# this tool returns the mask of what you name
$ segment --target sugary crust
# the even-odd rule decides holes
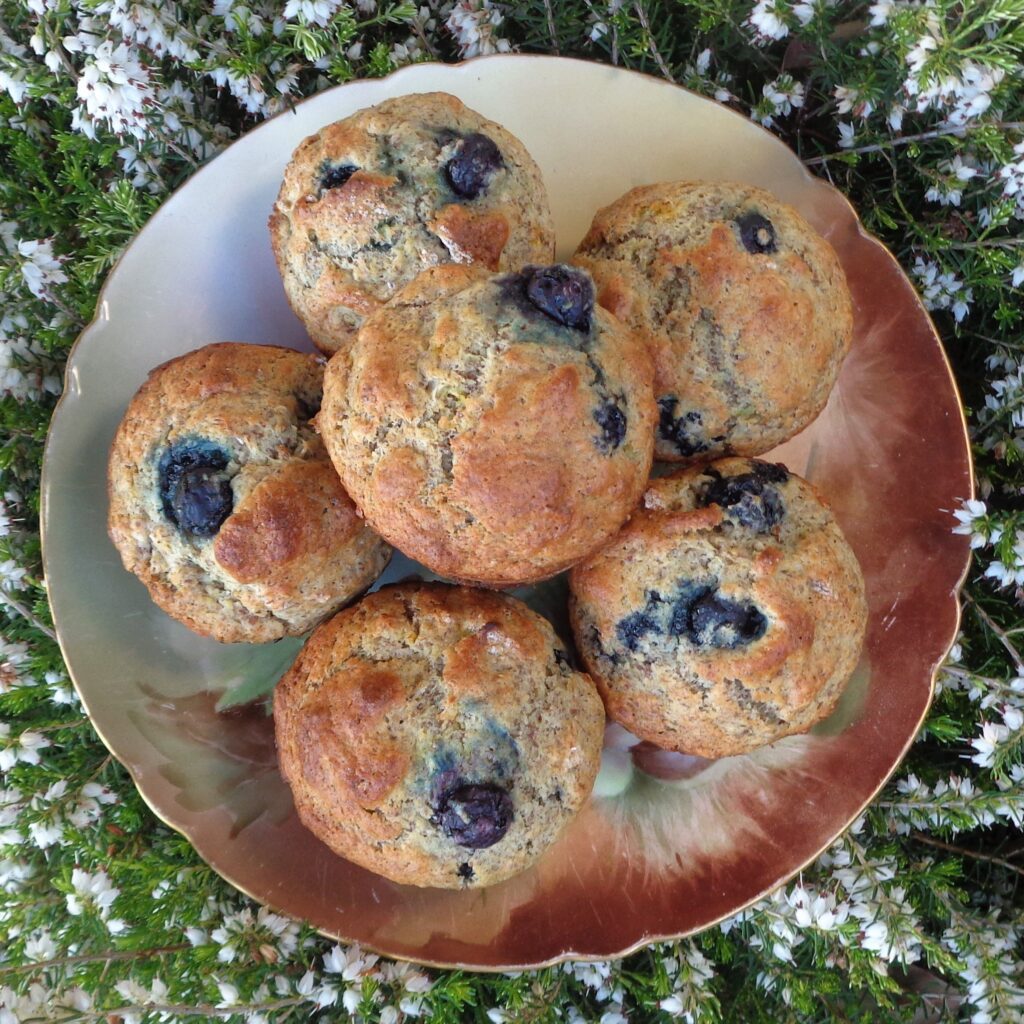
[[[126,568],[143,581],[157,605],[195,631],[224,642],[261,642],[301,634],[370,585],[388,563],[391,549],[361,521],[308,420],[322,398],[322,360],[281,347],[220,343],[196,350],[156,368],[131,402],[114,438],[108,465],[109,532]],[[184,534],[165,514],[160,495],[159,461],[172,444],[195,441],[212,444],[227,455],[234,509],[212,538]]]
[[[605,713],[591,679],[569,668],[564,650],[547,621],[514,599],[485,591],[434,584],[385,587],[318,627],[274,692],[274,718],[281,771],[290,784],[301,821],[338,854],[399,883],[454,888],[489,885],[519,873],[542,854],[588,798],[599,766]],[[512,800],[512,822],[504,836],[491,846],[476,850],[459,844],[436,822],[438,800],[448,786],[466,784],[502,786]]]
[[[868,619],[864,585],[858,563],[826,504],[808,483],[791,473],[785,483],[773,483],[786,512],[772,531],[762,533],[746,527],[716,503],[702,507],[702,495],[713,477],[696,467],[650,482],[642,508],[606,548],[570,572],[570,615],[579,650],[604,699],[609,717],[662,748],[710,758],[740,753],[808,729],[831,712],[859,658]],[[768,620],[762,637],[731,649],[697,644],[668,625],[672,601],[692,580],[701,583],[716,580],[722,597],[754,605]],[[727,478],[750,472],[752,463],[745,459],[724,459],[707,468]],[[631,650],[623,624],[639,613],[658,619],[646,635],[634,634]]]
[[[843,271],[831,246],[794,210],[760,188],[737,184],[681,182],[640,186],[599,212],[572,260],[590,271],[598,285],[600,302],[648,339],[656,367],[656,393],[674,421],[683,418],[683,448],[659,430],[655,458],[673,461],[706,461],[729,454],[754,455],[768,451],[811,423],[824,406],[852,340],[852,306]],[[736,218],[753,212],[767,218],[774,229],[777,252],[751,253],[744,247]]]
[[[444,263],[479,263],[492,270],[513,269],[530,262],[550,262],[554,255],[553,225],[541,172],[520,141],[499,125],[481,116],[444,92],[397,97],[329,125],[300,143],[289,164],[269,222],[272,245],[289,301],[322,352],[332,353],[352,338],[366,317],[423,269]],[[457,148],[457,135],[485,134],[499,147],[503,162],[480,195],[469,199],[453,193],[443,169]],[[324,167],[358,167],[342,186],[324,189],[320,185]]]
[[[326,372],[324,404],[316,423],[346,487],[374,528],[400,549],[446,577],[508,587],[549,577],[589,554],[615,533],[637,504],[649,473],[655,412],[651,391],[652,369],[645,348],[617,321],[598,307],[585,335],[519,305],[506,294],[508,277],[494,277],[476,268],[449,266],[426,271],[365,325],[354,343],[331,359]],[[628,422],[623,439],[612,449],[602,449],[597,413],[615,401]]]

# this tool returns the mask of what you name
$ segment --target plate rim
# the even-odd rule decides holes
[[[799,166],[806,187],[828,192],[842,201],[862,241],[869,242],[897,273],[927,323],[955,397],[968,471],[968,501],[976,496],[974,463],[963,399],[951,363],[933,319],[905,271],[888,246],[865,229],[853,204],[837,187],[811,173],[802,159],[778,136],[731,107],[664,78],[601,61],[544,54],[492,54],[452,63],[433,61],[409,64],[379,78],[360,78],[325,89],[288,106],[244,132],[185,179],[169,194],[113,262],[99,291],[92,318],[81,329],[67,353],[61,391],[48,423],[41,464],[39,529],[44,580],[49,578],[51,565],[46,538],[50,499],[49,460],[55,425],[69,392],[68,386],[83,339],[99,324],[106,294],[118,270],[138,241],[166,212],[172,201],[235,145],[271,121],[292,113],[303,103],[351,86],[413,76],[424,66],[457,74],[482,63],[527,62],[595,66],[610,72],[633,75],[714,106],[719,115],[737,117],[748,127],[757,129]],[[435,969],[494,974],[512,970],[537,970],[568,962],[602,962],[626,957],[649,945],[681,940],[713,927],[742,912],[792,880],[816,860],[864,813],[901,765],[929,713],[939,672],[959,633],[963,612],[960,594],[973,562],[973,552],[968,548],[960,574],[948,594],[956,606],[951,632],[928,682],[928,693],[918,720],[888,772],[833,837],[790,872],[737,907],[701,925],[683,931],[646,935],[619,951],[601,955],[567,951],[545,960],[521,964],[484,965],[433,960],[396,953],[313,926],[319,934],[339,942],[355,945],[392,960],[416,964]],[[138,770],[121,758],[94,718],[67,656],[64,638],[48,587],[46,591],[56,638],[68,676],[94,731],[114,759],[125,768],[144,803],[159,821],[188,840],[198,857],[224,881],[256,903],[291,917],[291,912],[255,895],[201,855],[188,829],[169,820],[141,786]]]

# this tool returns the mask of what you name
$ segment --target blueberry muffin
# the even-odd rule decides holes
[[[387,565],[391,549],[364,524],[340,482],[310,421],[321,403],[322,359],[283,348],[222,342],[199,349],[156,368],[133,399],[117,431],[108,460],[109,532],[126,568],[140,578],[163,610],[196,632],[224,642],[261,642],[303,633],[369,586]]]
[[[291,787],[301,822],[338,854],[394,881],[419,886],[458,888],[490,885],[524,870],[548,848],[589,797],[599,765],[605,715],[591,679],[571,668],[567,654],[548,622],[515,599],[487,591],[436,584],[414,584],[383,588],[318,627],[274,692],[274,719],[281,770]]]
[[[541,173],[521,142],[502,128],[443,92],[394,98],[329,125],[300,143],[288,166],[269,224],[273,248],[289,301],[318,347],[329,354],[348,341],[368,316],[423,269],[445,263],[477,263],[493,271],[518,268],[529,262],[548,262],[554,257],[553,225]]]
[[[570,573],[572,625],[583,660],[600,688],[609,716],[640,737],[665,749],[711,758],[746,752],[790,734],[804,732],[831,712],[858,660],[865,634],[867,611],[863,579],[856,559],[830,512],[810,484],[778,465],[738,457],[651,481],[641,510],[606,548]]]
[[[852,340],[851,299],[840,263],[830,245],[794,210],[759,188],[736,184],[680,182],[637,187],[598,214],[572,260],[594,275],[600,303],[646,337],[655,362],[659,412],[655,458],[671,461],[706,461],[729,454],[754,455],[768,451],[808,425],[824,407]]]
[[[613,317],[594,305],[593,284],[584,271],[560,264],[495,276],[479,268],[449,265],[426,271],[365,324],[354,342],[331,358],[325,376],[324,404],[316,422],[344,484],[371,525],[395,546],[443,576],[502,588],[552,576],[598,548],[618,530],[640,499],[651,464],[655,412],[651,364],[643,346]]]

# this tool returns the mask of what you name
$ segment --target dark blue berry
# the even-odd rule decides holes
[[[346,164],[332,166],[325,161],[321,168],[321,176],[319,182],[319,186],[322,191],[339,188],[346,184],[353,174],[360,169],[356,165]]]
[[[659,634],[663,632],[656,610],[657,606],[663,603],[661,595],[654,591],[648,591],[647,596],[647,602],[644,608],[625,617],[617,624],[616,630],[619,642],[631,651],[635,651],[644,637],[650,634]]]
[[[229,473],[225,472],[229,462],[227,454],[213,443],[202,441],[185,441],[172,446],[165,451],[158,465],[159,489],[163,512],[182,532],[199,537],[213,536],[233,510],[233,495]]]
[[[672,610],[668,628],[669,635],[677,636],[689,635],[690,625],[690,610],[695,602],[714,592],[716,581],[711,584],[689,580],[681,580],[678,584],[672,604]]]
[[[735,222],[739,228],[741,241],[745,249],[751,254],[768,254],[776,252],[778,247],[775,229],[771,222],[763,216],[755,212],[748,212],[739,216]]]
[[[546,267],[527,266],[522,272],[526,285],[526,296],[535,307],[560,324],[585,332],[589,331],[595,298],[594,287],[589,275],[578,269],[562,264]]]
[[[701,413],[693,409],[676,417],[679,400],[674,394],[658,398],[659,414],[658,432],[661,438],[673,445],[682,456],[689,457],[708,450],[712,443],[719,443],[725,439],[724,434],[708,439],[703,430]]]
[[[763,636],[767,628],[767,619],[756,606],[732,601],[719,595],[716,591],[709,591],[695,600],[689,607],[686,633],[695,645],[729,649],[749,644]]]
[[[767,463],[755,463],[752,472],[729,477],[722,477],[713,469],[706,473],[714,478],[703,490],[699,502],[703,506],[718,504],[730,518],[756,532],[768,533],[781,521],[785,513],[785,507],[778,490],[766,481],[783,482],[789,477],[786,469]]]
[[[508,792],[499,786],[488,784],[463,783],[442,792],[435,811],[434,822],[460,846],[473,849],[480,849],[492,846],[503,838],[513,820],[513,802]]]
[[[468,199],[475,199],[487,188],[494,173],[504,166],[502,155],[496,144],[487,136],[480,133],[473,133],[463,137],[454,154],[445,166],[445,175],[452,189],[458,196]]]
[[[609,454],[620,446],[626,435],[628,422],[626,414],[619,405],[617,399],[603,403],[594,413],[593,417],[602,432],[598,437],[598,446],[604,453]]]

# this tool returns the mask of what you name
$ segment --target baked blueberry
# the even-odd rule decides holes
[[[319,186],[322,191],[339,188],[345,184],[359,168],[351,164],[342,164],[334,166],[325,161],[321,166],[321,173],[319,181]]]
[[[609,453],[619,447],[626,435],[628,422],[626,415],[616,400],[604,402],[594,413],[594,418],[600,428],[601,432],[598,438],[598,446],[604,452]]]
[[[778,490],[767,481],[774,478],[780,483],[786,480],[777,480],[777,474],[770,471],[779,469],[770,464],[756,464],[753,472],[724,478],[714,470],[709,470],[708,475],[713,477],[698,500],[702,506],[718,504],[730,518],[759,533],[768,533],[780,522],[785,513],[785,507]],[[758,470],[762,465],[770,472],[764,474]]]
[[[526,296],[535,307],[562,325],[585,332],[589,331],[595,298],[594,287],[589,275],[578,269],[562,264],[546,267],[527,267],[522,272],[526,285]]]
[[[776,252],[778,247],[776,233],[771,221],[762,215],[755,212],[748,212],[736,218],[736,222],[744,248],[751,254],[770,254]]]
[[[724,436],[707,439],[703,429],[701,412],[693,410],[675,416],[679,401],[675,395],[667,395],[658,399],[659,415],[658,432],[660,438],[672,444],[681,456],[689,457],[708,450],[711,444],[724,440]]]
[[[621,643],[631,651],[635,651],[644,637],[652,633],[658,634],[662,631],[657,619],[646,610],[636,612],[620,620],[616,628],[617,636]]]
[[[233,510],[233,493],[229,475],[226,471],[229,461],[227,454],[214,444],[204,441],[188,441],[172,446],[164,452],[158,467],[160,494],[164,514],[183,532],[200,537],[208,537],[214,535]]]
[[[507,791],[495,785],[464,783],[443,793],[436,809],[435,821],[450,838],[460,845],[472,849],[482,849],[492,846],[504,836],[513,819],[513,802]]]
[[[699,597],[689,606],[687,632],[692,642],[698,646],[707,646],[730,649],[745,645],[761,638],[767,630],[767,619],[756,606],[733,601],[723,597],[714,589]]]
[[[462,198],[474,199],[487,189],[491,177],[505,165],[500,150],[493,140],[486,135],[477,132],[464,136],[455,153],[445,166],[445,175],[453,191]]]

